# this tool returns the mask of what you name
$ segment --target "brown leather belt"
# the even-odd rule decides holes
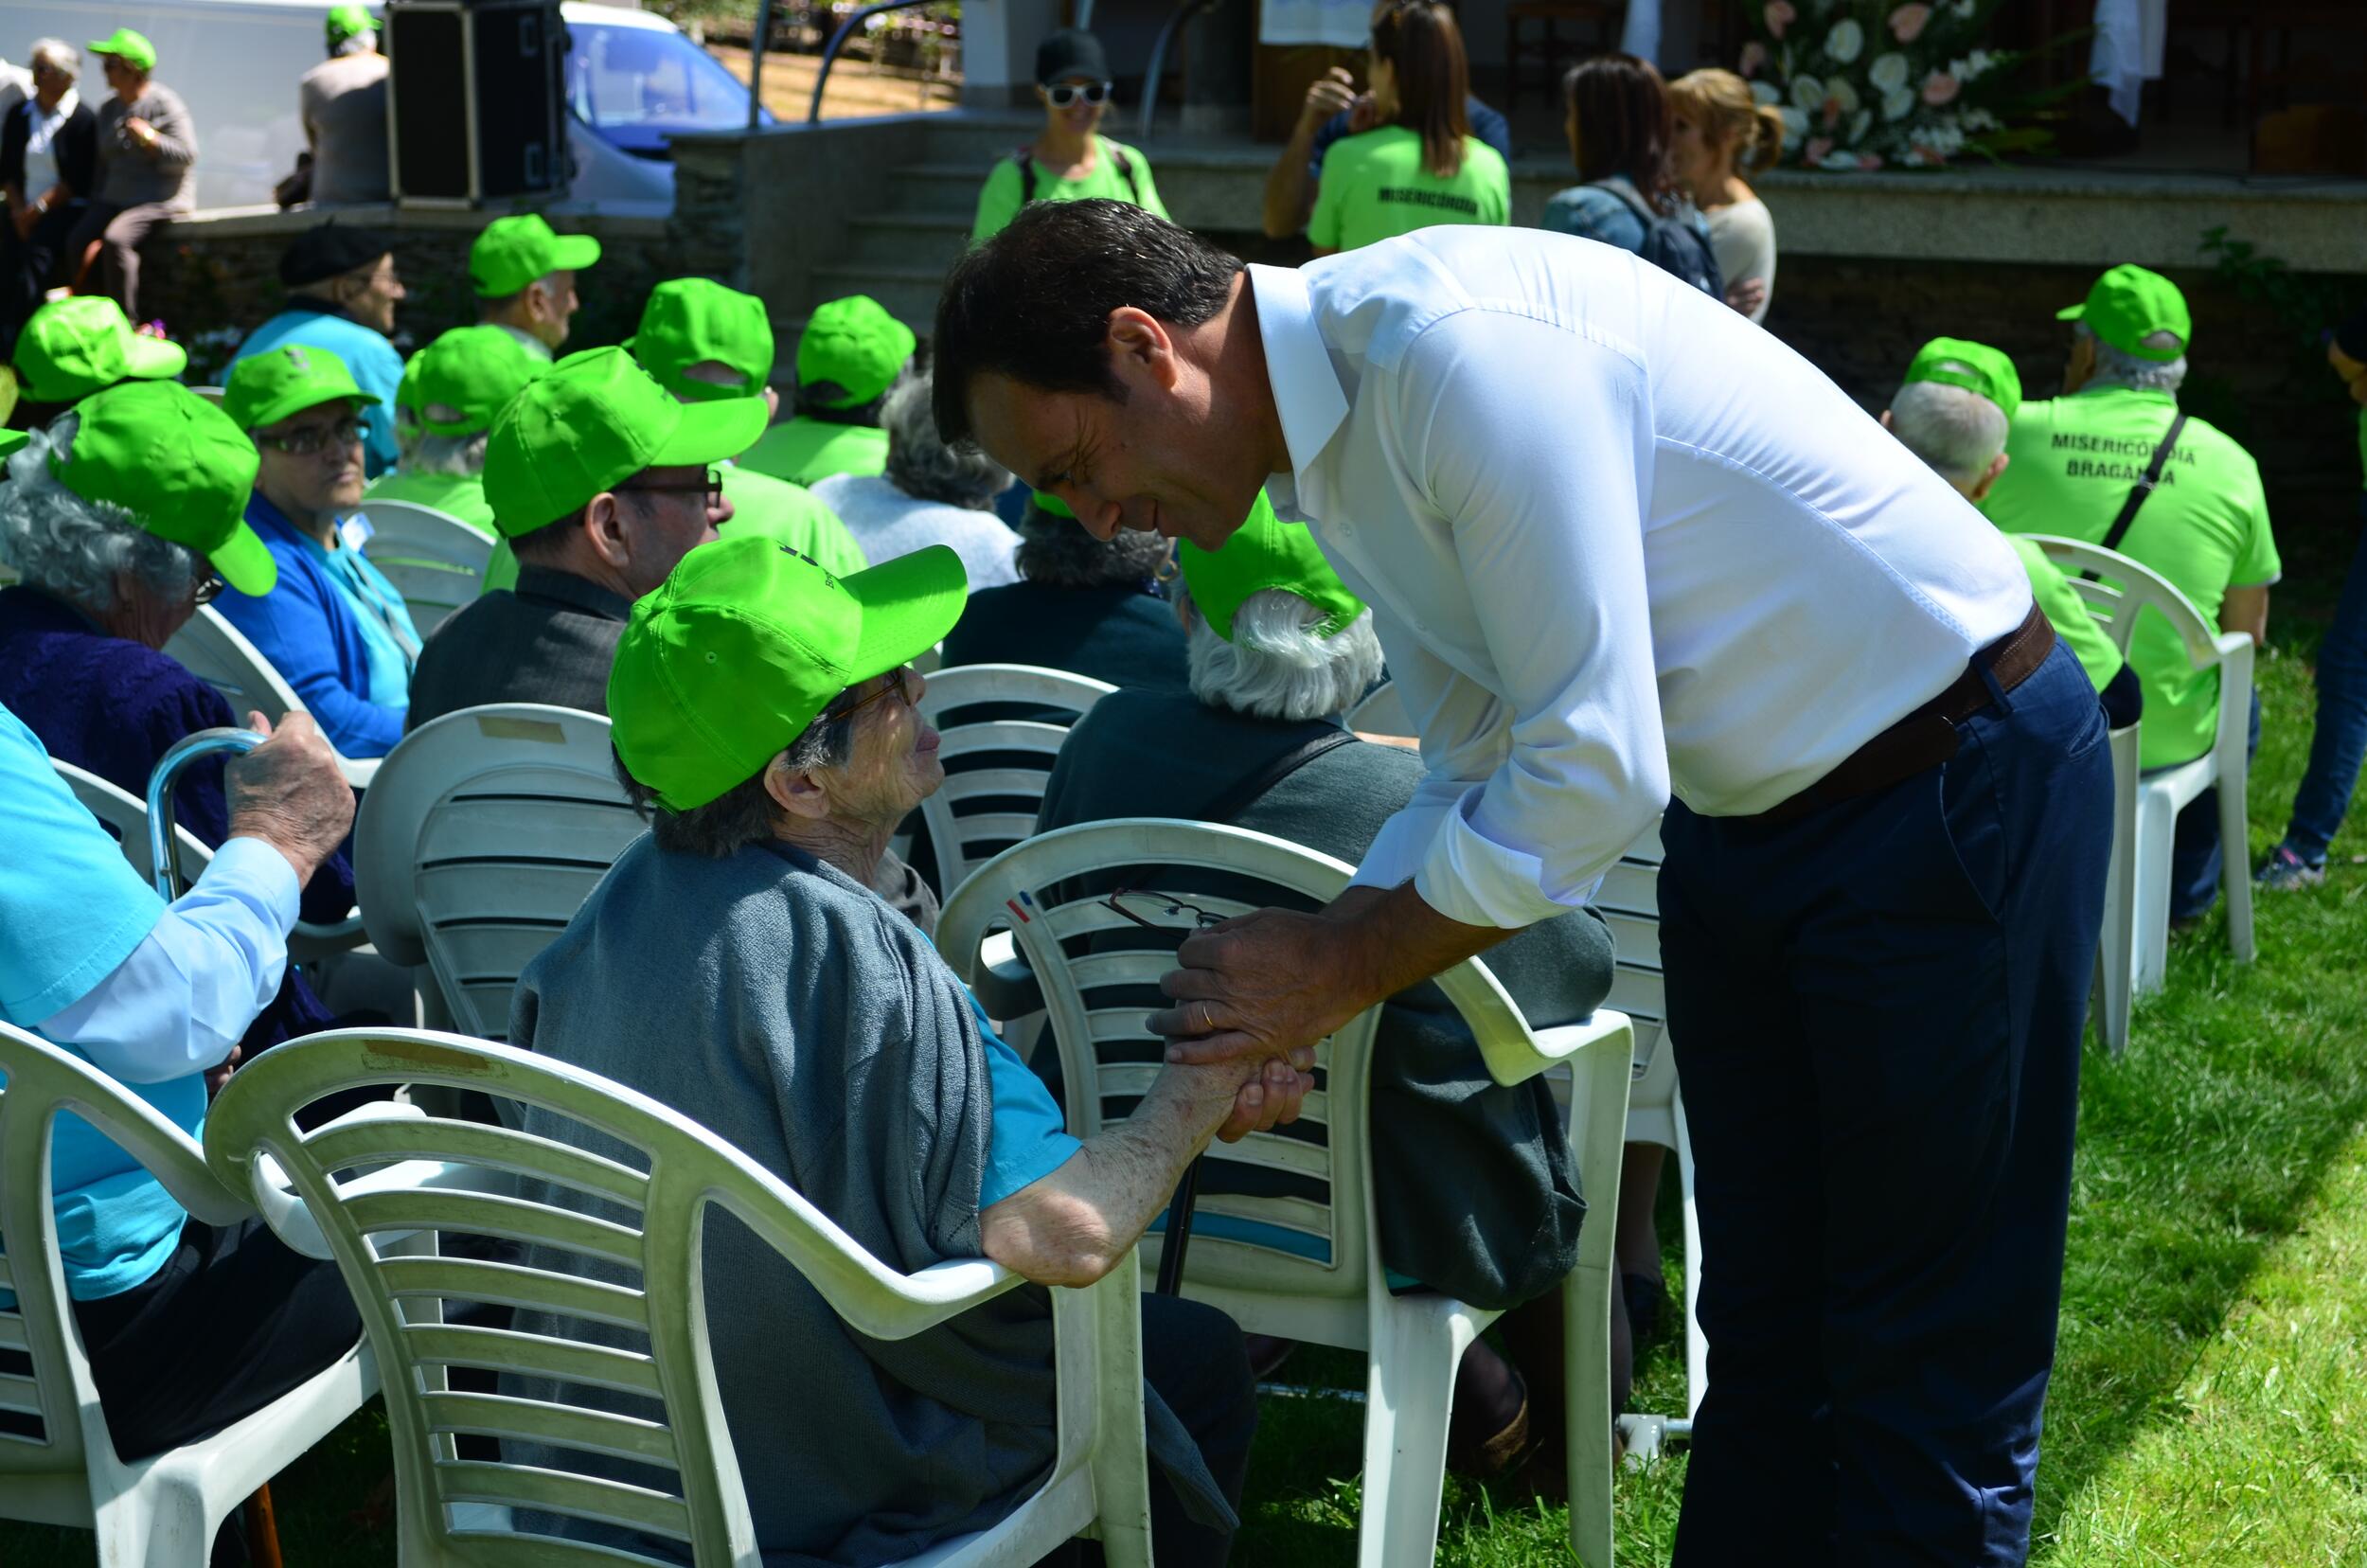
[[[1826,806],[1889,787],[1952,757],[1960,746],[1957,725],[1995,701],[1991,679],[1997,691],[2011,692],[2042,664],[2057,640],[2053,629],[2036,605],[2017,631],[1979,650],[1949,687],[1875,737],[1813,785],[1749,820],[1778,824],[1796,820]]]

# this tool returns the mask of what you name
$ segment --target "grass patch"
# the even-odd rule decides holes
[[[2033,1560],[2049,1568],[2159,1568],[2188,1564],[2294,1568],[2367,1560],[2367,1381],[2358,1378],[2367,1304],[2367,972],[2355,960],[2367,924],[2367,870],[2351,862],[2367,845],[2352,832],[2337,841],[2327,887],[2258,900],[2260,964],[2233,965],[2217,917],[2175,945],[2166,990],[2140,1006],[2129,1057],[2114,1063],[2091,1041],[2085,1069],[2059,1355],[2048,1410]],[[1361,1409],[1329,1400],[1267,1400],[1235,1561],[1255,1568],[1352,1561]],[[362,1511],[387,1475],[383,1417],[373,1407],[283,1475],[274,1488],[291,1564],[392,1564],[392,1518]],[[1462,1568],[1569,1561],[1565,1512],[1507,1488],[1481,1488],[1449,1477],[1438,1561]],[[2261,663],[2264,742],[2252,777],[2251,861],[2275,841],[2305,758],[2314,697],[2301,653],[2315,638],[2305,623]],[[1665,1563],[1683,1488],[1682,1448],[1655,1467],[1621,1477],[1616,1498],[1620,1562]],[[89,1564],[87,1534],[0,1524],[0,1563]],[[1636,1409],[1681,1411],[1684,1385],[1678,1345],[1664,1341],[1639,1365]],[[1359,1387],[1361,1359],[1310,1349],[1291,1361],[1284,1375],[1301,1383]],[[1664,1193],[1663,1237],[1680,1234]]]

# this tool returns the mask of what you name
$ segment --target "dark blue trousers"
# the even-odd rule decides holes
[[[2110,770],[2097,693],[2061,646],[2021,686],[1960,725],[1957,756],[1897,785],[1781,825],[1667,811],[1660,895],[1669,1026],[1694,1143],[1703,1257],[1700,1315],[1709,1342],[1709,1387],[1698,1415],[1674,1562],[1696,1568],[1784,1560],[1851,1565],[2020,1564],[2026,1557],[2042,1411],[2058,1314],[2083,1014],[2096,951],[2110,827]]]

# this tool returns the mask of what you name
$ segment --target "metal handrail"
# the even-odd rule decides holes
[[[153,881],[156,890],[169,904],[181,895],[172,836],[174,821],[172,798],[181,775],[192,762],[220,754],[247,752],[263,743],[266,737],[248,729],[211,728],[192,733],[171,745],[159,760],[149,780],[146,804]]]
[[[885,12],[926,5],[932,0],[881,0],[858,9],[832,35],[822,56],[807,120],[809,126],[819,123],[827,80],[837,57],[852,34],[872,17]],[[765,10],[769,11],[771,0],[767,0]]]
[[[1201,12],[1213,9],[1220,0],[1182,0],[1164,24],[1156,38],[1145,78],[1138,139],[1148,140],[1151,135],[1166,57],[1174,38],[1184,25]]]

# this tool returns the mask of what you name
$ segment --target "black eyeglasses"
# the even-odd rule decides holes
[[[357,419],[348,419],[328,426],[312,426],[276,436],[258,436],[260,442],[287,454],[301,456],[311,455],[328,449],[350,448],[362,441],[363,426]]]
[[[697,482],[621,484],[614,488],[620,492],[627,491],[658,494],[684,493],[699,493],[703,495],[705,507],[711,510],[719,508],[723,494],[721,469],[710,467],[704,471],[703,480]]]
[[[215,600],[226,586],[225,580],[218,571],[208,567],[197,579],[194,584],[193,597],[195,605],[204,606]]]
[[[1067,108],[1080,98],[1088,104],[1097,105],[1103,102],[1111,96],[1112,85],[1109,80],[1092,83],[1059,83],[1046,86],[1044,90],[1051,105],[1058,108]]]
[[[891,695],[899,696],[911,706],[910,685],[914,672],[909,665],[889,672],[888,684],[871,694],[835,710],[826,709],[824,719],[831,721],[842,721],[850,719],[864,708]]]
[[[1195,929],[1206,930],[1228,918],[1163,894],[1137,889],[1121,888],[1102,900],[1104,906],[1142,928],[1159,931],[1176,930],[1177,917],[1188,915]]]

